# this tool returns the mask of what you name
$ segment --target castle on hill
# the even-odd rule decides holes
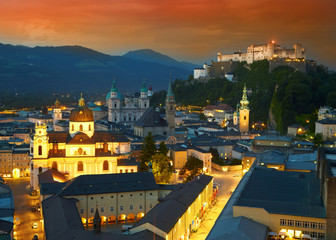
[[[217,56],[217,62],[237,61],[241,62],[246,61],[249,65],[255,61],[264,60],[264,59],[271,60],[274,58],[285,59],[290,59],[294,60],[301,59],[306,59],[306,49],[302,47],[302,44],[298,43],[294,44],[292,49],[281,48],[280,45],[275,44],[275,41],[271,41],[271,42],[267,44],[255,45],[251,45],[247,48],[247,52],[243,53],[240,51],[228,55],[224,55],[219,52]]]

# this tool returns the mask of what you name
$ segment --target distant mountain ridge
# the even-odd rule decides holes
[[[195,68],[197,68],[200,66],[195,64],[184,61],[180,61],[180,62],[168,56],[155,51],[151,49],[138,49],[140,50],[130,51],[122,56],[124,56],[124,57],[151,62],[156,63],[162,64],[163,65],[177,67],[186,69],[191,71]]]
[[[192,72],[191,65],[181,63],[167,56],[150,50],[142,51],[135,51],[137,58],[133,57],[131,53],[126,56],[113,56],[106,54],[87,48],[79,46],[43,47],[37,47],[15,46],[7,44],[0,44],[0,79],[2,90],[11,90],[15,88],[21,91],[63,91],[67,92],[78,91],[109,91],[115,77],[119,90],[131,92],[140,91],[144,77],[149,85],[150,82],[155,91],[167,89],[170,73],[177,78],[181,78],[186,79]],[[151,51],[156,54],[149,55]]]

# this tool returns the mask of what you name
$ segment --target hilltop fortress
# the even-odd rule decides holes
[[[225,78],[231,81],[234,79],[234,72],[240,62],[246,62],[247,64],[251,64],[256,61],[265,60],[269,60],[269,69],[270,73],[274,68],[281,66],[289,66],[303,72],[315,71],[316,62],[312,60],[306,60],[306,49],[299,43],[295,43],[291,49],[282,48],[273,41],[269,42],[271,43],[258,45],[251,45],[247,48],[247,52],[243,53],[241,50],[232,54],[225,55],[219,52],[217,55],[217,62],[211,62],[211,65],[204,64],[202,68],[198,68],[194,69],[194,79],[198,79],[200,81],[207,81],[211,78],[216,77]]]
[[[292,60],[302,59],[302,60],[306,58],[306,50],[302,46],[302,45],[298,43],[294,44],[292,49],[281,48],[280,45],[275,44],[275,41],[271,41],[271,42],[267,44],[257,45],[250,45],[247,49],[247,53],[242,53],[241,51],[228,55],[224,55],[219,52],[217,56],[217,62],[238,61],[240,62],[245,61],[249,64],[253,63],[254,61],[265,60],[263,59],[272,60],[273,58],[286,59],[294,59]]]

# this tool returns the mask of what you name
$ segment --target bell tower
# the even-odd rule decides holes
[[[249,104],[249,100],[248,102],[247,96],[246,83],[244,86],[242,100],[240,101],[239,116],[239,128],[241,133],[250,131],[249,130],[249,114],[250,110],[248,106]]]
[[[139,107],[144,111],[149,107],[149,103],[148,90],[146,86],[146,82],[144,79],[143,83],[140,93],[139,103]]]
[[[35,132],[33,140],[33,158],[36,159],[43,159],[48,157],[48,153],[49,149],[48,146],[49,138],[47,135],[47,126],[44,124],[36,124],[35,128]]]
[[[175,98],[173,93],[172,86],[171,78],[170,78],[166,100],[165,105],[166,103],[165,110],[166,118],[168,125],[168,133],[171,137],[172,136],[175,134]]]
[[[120,94],[116,85],[116,81],[114,79],[110,93],[110,97],[109,97],[107,106],[108,108],[108,121],[111,122],[120,122],[121,118],[121,112],[120,114],[121,104],[121,99]]]

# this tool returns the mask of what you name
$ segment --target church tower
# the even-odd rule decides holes
[[[111,122],[120,122],[121,117],[120,115],[121,103],[121,99],[120,94],[116,85],[116,81],[114,79],[111,90],[107,97],[108,115],[108,121]]]
[[[33,140],[33,158],[36,159],[45,159],[48,157],[49,147],[49,138],[47,135],[47,126],[44,124],[39,124],[37,123],[35,127],[35,132]]]
[[[248,106],[249,104],[249,100],[248,102],[247,96],[246,83],[244,86],[243,92],[243,96],[241,102],[240,100],[239,118],[239,128],[241,133],[250,131],[249,130],[249,112],[250,110]]]
[[[172,88],[172,83],[170,78],[168,89],[168,90],[166,98],[166,107],[165,109],[166,119],[168,123],[168,133],[171,137],[172,136],[175,134],[175,99]]]
[[[53,110],[53,127],[55,130],[55,125],[58,121],[62,120],[62,112],[60,106],[60,102],[57,100],[56,100],[54,109]]]
[[[149,107],[149,103],[148,92],[146,85],[146,81],[144,79],[143,83],[140,93],[139,103],[139,107],[144,110],[148,108]]]

